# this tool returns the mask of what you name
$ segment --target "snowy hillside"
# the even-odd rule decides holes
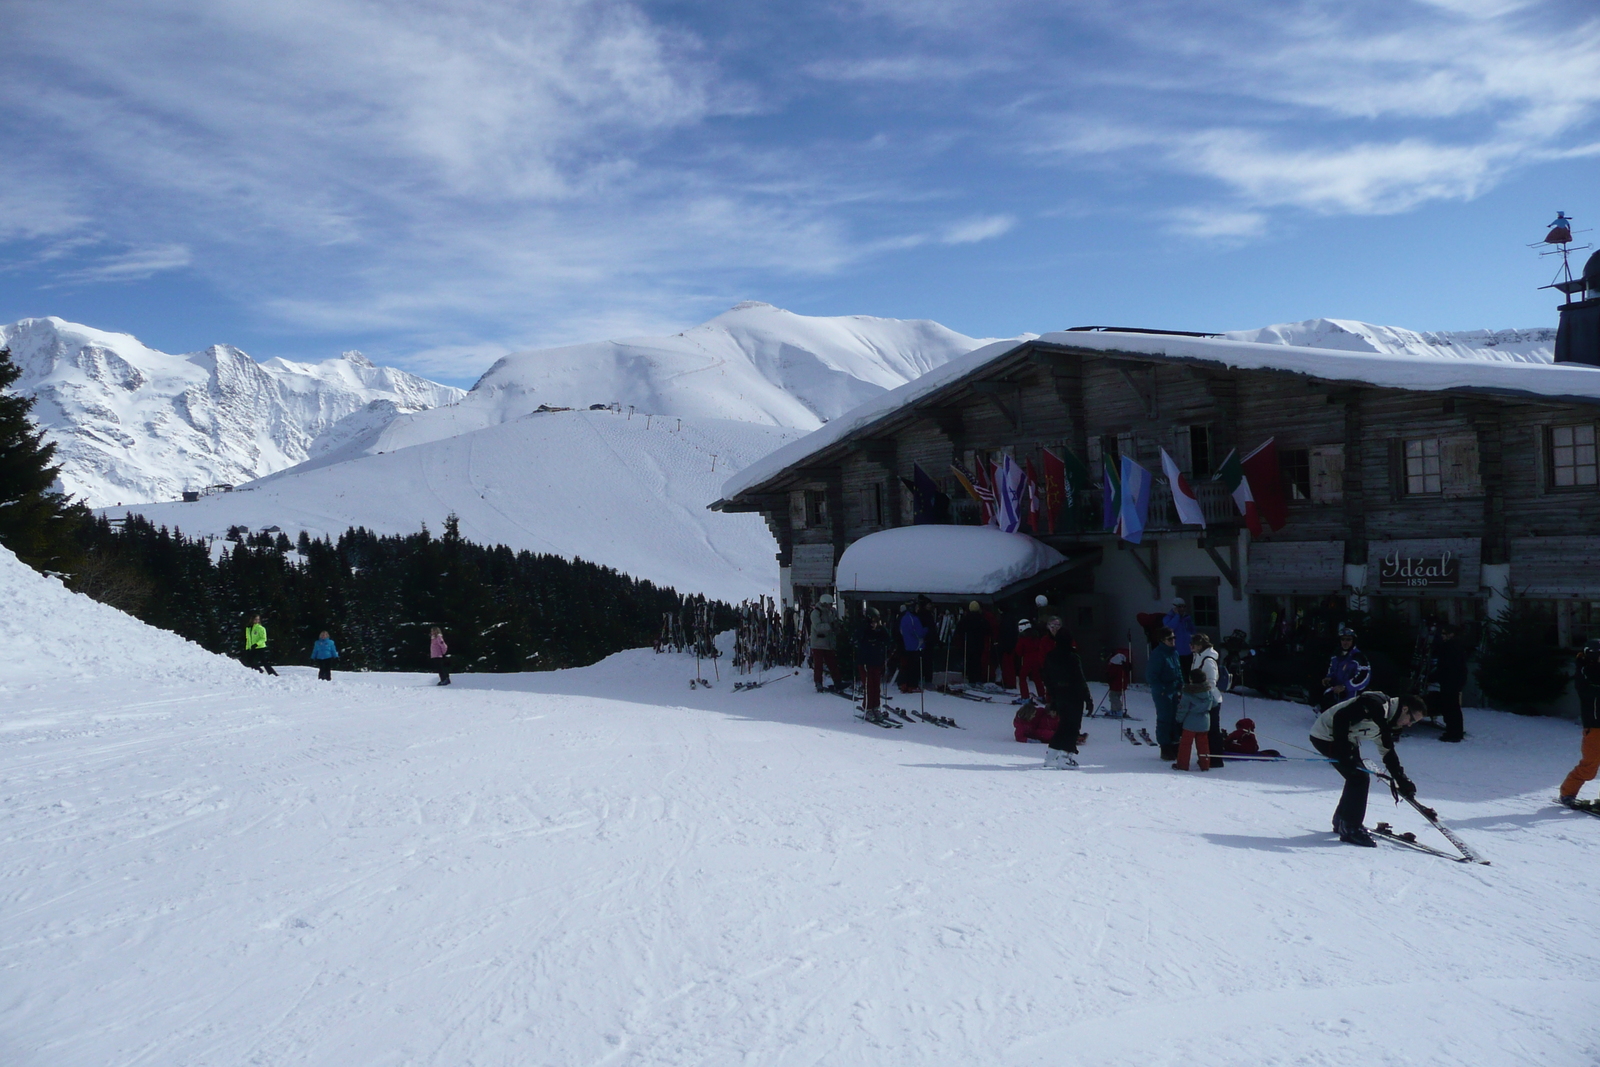
[[[391,420],[396,415],[452,402],[463,393],[405,372],[375,365],[355,351],[315,365],[272,359],[260,364],[232,346],[220,345],[185,355],[170,355],[147,347],[129,335],[103,332],[50,317],[0,326],[0,339],[23,372],[15,389],[38,398],[33,415],[57,446],[64,490],[95,506],[137,501],[178,499],[182,491],[220,483],[241,483],[287,467]]]
[[[152,680],[214,683],[251,677],[250,672],[232,660],[211,653],[177,635],[145,625],[129,615],[66,589],[59,580],[38,573],[19,561],[13,553],[0,546],[0,645],[7,649],[5,666],[0,671],[0,698],[11,697],[34,687],[50,688],[64,681],[134,677]],[[0,731],[10,728],[0,715]]]
[[[1552,328],[1434,332],[1419,332],[1397,327],[1379,326],[1353,320],[1315,319],[1223,334],[1227,339],[1359,352],[1373,352],[1399,355],[1515,362],[1552,363],[1556,330]]]
[[[1079,772],[1041,771],[1042,747],[1012,741],[1010,707],[929,694],[928,709],[966,727],[882,729],[853,720],[851,704],[789,675],[753,692],[732,692],[726,659],[714,689],[689,689],[693,658],[631,650],[586,669],[531,675],[459,675],[449,689],[416,675],[340,674],[322,684],[303,666],[269,680],[234,669],[202,683],[130,674],[83,681],[59,668],[57,646],[17,644],[14,623],[0,675],[0,828],[5,838],[0,1022],[6,1067],[118,1064],[733,1065],[860,1067],[1254,1067],[1581,1067],[1600,1055],[1600,931],[1590,919],[1600,858],[1600,820],[1552,804],[1554,784],[1578,755],[1575,724],[1468,709],[1466,743],[1441,746],[1422,730],[1398,749],[1423,798],[1494,864],[1468,867],[1389,843],[1365,850],[1339,844],[1328,829],[1340,779],[1325,763],[1238,763],[1186,775],[1118,737],[1118,722],[1091,718]],[[1307,745],[1305,708],[1230,696],[1227,719],[1248,711],[1265,740],[1297,757]],[[75,640],[101,641],[101,660],[156,662],[169,647],[92,619]],[[1377,792],[1369,815],[1448,848],[1417,814]],[[52,627],[60,598],[7,600],[5,615]],[[1149,697],[1136,692],[1131,707],[1150,725]],[[20,687],[15,673],[64,679]]]
[[[403,418],[354,446],[371,453],[433,440],[515,419],[542,406],[583,408],[612,403],[649,414],[732,420],[807,430],[985,343],[957,333],[932,321],[884,319],[867,316],[807,317],[759,302],[745,302],[701,325],[672,336],[598,342],[508,355],[492,366],[458,405]]]
[[[663,418],[584,411],[538,414],[406,448],[369,455],[354,452],[340,462],[314,462],[194,503],[167,503],[109,510],[114,515],[135,512],[191,535],[222,535],[233,525],[335,536],[356,524],[384,533],[414,533],[426,522],[436,533],[452,511],[460,517],[462,535],[472,541],[586,559],[648,580],[735,601],[777,591],[776,545],[759,515],[714,513],[705,509],[727,476],[797,436],[798,431],[724,420]]]

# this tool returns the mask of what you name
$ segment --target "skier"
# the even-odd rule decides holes
[[[1108,692],[1108,708],[1106,715],[1110,718],[1121,718],[1126,716],[1126,693],[1131,683],[1132,673],[1130,649],[1124,647],[1114,649],[1106,664],[1105,673]]]
[[[250,617],[249,623],[245,629],[245,650],[242,659],[245,664],[253,669],[274,676],[278,675],[270,662],[267,647],[267,633],[261,622],[261,616],[257,614]]]
[[[1194,621],[1185,598],[1177,597],[1172,600],[1172,611],[1162,618],[1163,624],[1175,634],[1175,646],[1183,673],[1180,677],[1186,677],[1192,666],[1191,640],[1196,631]]]
[[[1356,645],[1357,637],[1356,632],[1348,627],[1341,627],[1339,634],[1340,650],[1330,658],[1327,674],[1323,680],[1324,691],[1319,710],[1325,711],[1331,706],[1359,695],[1365,691],[1371,682],[1371,666],[1366,656]]]
[[[1333,818],[1333,828],[1343,842],[1373,848],[1375,843],[1363,825],[1371,776],[1363,763],[1359,743],[1365,739],[1376,740],[1382,761],[1401,797],[1412,798],[1416,788],[1406,775],[1393,749],[1397,733],[1426,716],[1426,704],[1420,696],[1392,698],[1372,690],[1341,701],[1322,712],[1312,727],[1310,740],[1318,752],[1331,759],[1346,783]]]
[[[955,627],[955,634],[960,642],[963,653],[964,676],[969,686],[974,688],[984,684],[990,679],[986,676],[987,646],[991,636],[989,623],[982,613],[980,603],[972,600]]]
[[[1191,639],[1191,670],[1201,670],[1210,688],[1213,697],[1208,734],[1211,757],[1210,765],[1214,768],[1222,766],[1223,762],[1219,755],[1225,750],[1225,738],[1221,730],[1222,693],[1219,686],[1220,674],[1218,653],[1212,645],[1209,635],[1197,632]]]
[[[320,634],[311,651],[311,658],[318,671],[319,680],[331,681],[331,671],[338,661],[339,655],[338,651],[328,632],[324,630]]]
[[[1016,653],[1018,661],[1018,674],[1019,696],[1016,703],[1026,703],[1029,699],[1029,680],[1033,682],[1041,701],[1047,701],[1048,695],[1042,673],[1044,661],[1054,644],[1054,640],[1045,631],[1035,629],[1028,619],[1019,620]]]
[[[1590,638],[1577,658],[1575,682],[1579,700],[1582,736],[1580,761],[1562,783],[1559,792],[1559,802],[1569,807],[1578,805],[1578,793],[1583,784],[1594,779],[1600,770],[1600,639]]]
[[[1199,769],[1207,772],[1211,767],[1211,748],[1209,735],[1218,705],[1214,682],[1208,678],[1204,670],[1197,668],[1190,671],[1188,682],[1183,688],[1177,711],[1178,721],[1182,729],[1176,762],[1170,764],[1173,769],[1188,772],[1191,747],[1197,749]]]
[[[1183,673],[1176,651],[1176,636],[1170,628],[1162,627],[1158,634],[1158,643],[1151,652],[1147,665],[1147,678],[1156,713],[1156,735],[1160,750],[1160,758],[1169,761],[1176,758],[1179,735],[1176,716],[1178,699],[1182,686]]]
[[[1050,696],[1050,709],[1060,720],[1050,744],[1045,766],[1058,769],[1074,768],[1078,766],[1075,758],[1080,740],[1083,714],[1094,706],[1073,642],[1057,616],[1048,621],[1048,631],[1053,643],[1043,662],[1042,675]]]
[[[876,608],[868,607],[865,613],[865,618],[857,634],[855,650],[855,660],[864,684],[864,709],[869,712],[876,711],[879,707],[884,668],[890,652],[891,644],[890,637],[884,626],[881,614]]]
[[[1441,742],[1460,742],[1465,737],[1461,699],[1468,675],[1468,649],[1453,624],[1446,623],[1441,626],[1434,678],[1439,687],[1434,708],[1444,719],[1444,731],[1438,736]]]
[[[809,615],[810,638],[809,651],[815,689],[819,693],[824,690],[823,678],[825,667],[836,688],[842,686],[835,649],[835,631],[838,624],[838,617],[834,611],[832,597],[824,593],[818,600]]]
[[[445,641],[440,627],[435,626],[430,629],[429,655],[432,669],[437,672],[439,679],[436,685],[443,686],[451,684],[448,656],[448,647]]]
[[[902,693],[918,692],[922,686],[922,666],[924,642],[927,629],[911,604],[905,604],[900,615],[898,629],[904,650],[899,673],[899,687]]]

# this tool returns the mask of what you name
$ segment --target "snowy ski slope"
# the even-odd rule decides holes
[[[960,719],[962,732],[920,724],[891,732],[853,721],[848,704],[791,675],[748,693],[689,688],[693,659],[634,650],[580,671],[464,677],[442,690],[421,676],[340,674],[326,685],[301,666],[266,680],[219,659],[169,675],[175,642],[60,591],[1,553],[0,779],[4,779],[0,1055],[7,1067],[162,1064],[663,1065],[922,1065],[1587,1067],[1600,1055],[1600,931],[1591,920],[1600,850],[1600,821],[1550,803],[1578,748],[1575,724],[1468,709],[1465,745],[1439,745],[1425,732],[1399,746],[1420,793],[1494,864],[1468,867],[1385,844],[1370,851],[1337,844],[1327,827],[1339,780],[1324,764],[1240,764],[1182,776],[1096,719],[1079,773],[1040,771],[1041,747],[1010,740],[1011,708],[930,696],[929,709]],[[1305,742],[1306,709],[1231,697],[1279,747]],[[1420,818],[1375,796],[1371,816],[1428,835]]]
[[[292,469],[233,492],[186,503],[149,504],[106,511],[114,517],[132,512],[191,535],[223,536],[230,526],[279,527],[294,538],[302,528],[315,536],[334,536],[357,524],[384,533],[414,533],[425,523],[437,533],[452,511],[460,517],[462,535],[472,541],[590,560],[647,580],[734,601],[777,592],[776,545],[759,515],[708,512],[724,477],[799,435],[795,430],[725,420],[661,418],[601,412],[543,413],[392,451]]]

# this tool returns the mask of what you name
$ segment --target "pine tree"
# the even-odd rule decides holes
[[[1547,612],[1524,600],[1511,601],[1487,627],[1476,678],[1484,694],[1497,703],[1523,713],[1535,713],[1536,707],[1556,700],[1566,691],[1569,681],[1567,669],[1570,659],[1557,645],[1554,621]]]
[[[12,362],[9,349],[0,347],[0,543],[36,569],[62,572],[71,570],[79,557],[75,535],[78,526],[88,517],[87,509],[53,489],[60,467],[52,463],[56,445],[46,442],[29,415],[35,400],[13,393],[10,388],[21,375],[21,369]]]

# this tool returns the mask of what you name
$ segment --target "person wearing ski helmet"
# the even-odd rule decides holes
[[[824,690],[823,678],[825,669],[836,687],[842,686],[836,652],[836,630],[838,623],[831,595],[823,594],[809,613],[809,652],[815,689],[819,693]]]
[[[1015,703],[1021,704],[1030,701],[1029,682],[1033,682],[1041,703],[1048,701],[1048,691],[1044,681],[1043,670],[1045,659],[1056,642],[1043,628],[1035,628],[1027,619],[1019,620],[1016,653],[1018,660],[1018,682],[1020,694]]]
[[[1321,713],[1311,729],[1310,740],[1317,751],[1332,761],[1345,783],[1331,823],[1342,842],[1368,847],[1376,845],[1364,825],[1371,775],[1364,765],[1359,744],[1364,740],[1375,740],[1382,761],[1399,795],[1409,799],[1415,796],[1415,787],[1404,771],[1393,748],[1400,732],[1426,716],[1426,704],[1421,696],[1390,697],[1372,690],[1341,701]]]
[[[985,666],[988,661],[988,647],[993,636],[989,622],[982,612],[981,605],[976,601],[971,601],[955,626],[954,637],[962,651],[964,676],[969,686],[976,687],[989,682]]]
[[[1600,771],[1600,639],[1590,638],[1577,658],[1575,683],[1579,700],[1582,731],[1581,758],[1562,783],[1558,795],[1559,802],[1569,807],[1578,805],[1578,794],[1583,784],[1594,779]]]
[[[871,712],[879,709],[884,671],[891,649],[891,638],[885,627],[881,613],[876,608],[868,607],[856,638],[855,661],[864,685],[864,710]]]
[[[1069,634],[1058,617],[1052,617],[1046,625],[1053,644],[1043,660],[1042,674],[1049,694],[1051,711],[1059,718],[1059,724],[1050,743],[1045,766],[1057,768],[1072,768],[1077,766],[1076,757],[1084,713],[1093,709],[1094,705],[1079,658]]]
[[[1320,705],[1322,710],[1359,695],[1365,691],[1371,683],[1371,666],[1366,656],[1357,646],[1357,633],[1348,627],[1341,627],[1338,638],[1339,650],[1330,659],[1328,670],[1323,682],[1324,690]]]

